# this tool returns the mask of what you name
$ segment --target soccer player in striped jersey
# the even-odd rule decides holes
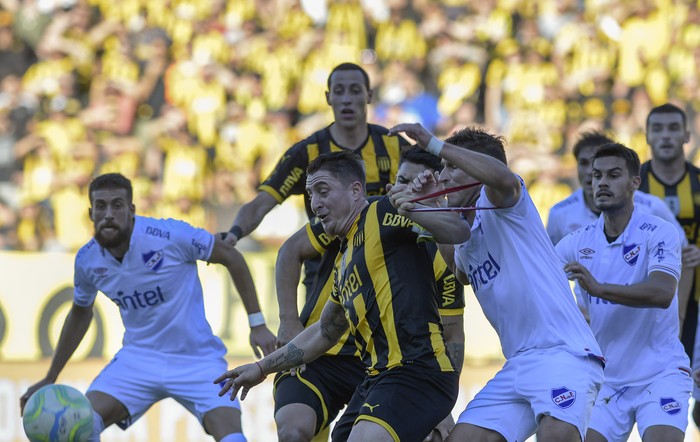
[[[336,428],[346,428],[346,421],[351,427],[347,441],[375,441],[422,440],[452,411],[458,392],[457,366],[446,351],[435,292],[436,288],[431,259],[423,243],[419,242],[420,230],[408,219],[399,215],[386,197],[368,203],[364,189],[364,167],[360,158],[348,152],[336,152],[319,156],[309,167],[306,185],[314,212],[328,234],[338,237],[341,242],[335,262],[333,290],[318,322],[308,327],[283,347],[259,362],[238,367],[223,374],[214,382],[227,381],[220,394],[232,389],[233,396],[242,387],[244,398],[249,388],[261,382],[267,374],[293,368],[312,361],[327,352],[349,328],[365,365],[367,375],[355,392]],[[439,233],[434,233],[436,241],[444,240]],[[469,233],[465,227],[462,238]]]
[[[627,440],[636,422],[642,440],[650,442],[683,442],[688,419],[688,405],[692,384],[689,360],[678,337],[679,320],[676,293],[681,270],[681,242],[677,229],[670,223],[636,208],[633,196],[640,183],[640,161],[635,151],[617,143],[609,143],[599,147],[592,158],[594,202],[602,214],[595,222],[564,237],[555,247],[565,264],[564,268],[570,280],[575,281],[583,293],[592,329],[606,358],[605,381],[596,401],[586,439],[590,442]]]
[[[352,336],[346,333],[330,351],[301,369],[294,369],[277,374],[275,378],[275,418],[280,441],[301,440],[311,440],[314,433],[319,434],[336,416],[342,407],[348,403],[356,387],[364,378],[365,370],[359,358],[359,353]],[[280,326],[278,330],[278,346],[285,345],[305,328],[318,321],[323,307],[328,300],[333,284],[333,267],[341,240],[327,236],[321,223],[317,221],[308,224],[285,242],[278,253],[276,269],[276,282],[280,314]],[[463,313],[464,309],[464,290],[444,261],[433,241],[424,243],[430,253],[437,287],[437,301],[444,331],[446,347],[460,369],[463,363],[464,345]],[[441,167],[439,158],[419,148],[413,148],[402,153],[395,183],[405,184],[426,170],[438,171]],[[300,315],[297,309],[297,290],[302,261],[324,254],[311,291],[306,297],[306,301]],[[433,432],[431,441],[444,439],[454,423],[450,414]],[[352,426],[344,428],[337,426],[334,435],[335,440],[346,438]]]
[[[429,173],[422,174],[410,185],[393,187],[388,195],[399,212],[435,235],[443,256],[461,281],[469,282],[486,316],[499,335],[506,363],[467,406],[447,439],[451,441],[522,441],[536,433],[539,440],[583,440],[588,426],[588,418],[603,379],[603,362],[598,344],[571,296],[570,287],[557,255],[522,179],[508,168],[502,138],[476,128],[467,128],[453,134],[444,142],[433,136],[419,124],[401,124],[391,129],[390,133],[403,132],[423,148],[443,159],[443,169],[438,178]],[[415,203],[417,197],[427,198],[443,187],[450,188],[473,185],[448,194],[447,199],[432,198]],[[440,210],[445,203],[452,207],[471,207],[461,214]],[[462,229],[466,226],[470,234],[464,240]],[[458,242],[458,246],[442,245]],[[415,211],[422,208],[433,211]]]
[[[257,196],[251,201],[242,206],[238,212],[227,240],[234,245],[238,240],[254,231],[268,212],[292,195],[305,195],[306,167],[320,154],[339,151],[353,151],[365,160],[367,182],[366,187],[368,195],[383,195],[387,184],[391,183],[397,171],[400,151],[407,143],[401,138],[387,135],[388,129],[367,122],[368,105],[372,99],[369,77],[365,70],[353,63],[342,63],[331,71],[327,83],[326,99],[334,114],[334,122],[294,145],[285,152],[267,179],[260,184]],[[319,260],[306,262],[305,268],[306,276],[304,283],[309,291]],[[313,217],[309,199],[305,198],[304,202],[309,220]]]

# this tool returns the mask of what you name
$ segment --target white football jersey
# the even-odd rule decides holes
[[[74,302],[81,306],[93,305],[98,290],[105,294],[119,309],[125,329],[123,344],[160,352],[194,355],[225,356],[226,349],[222,341],[213,334],[211,327],[205,317],[202,288],[198,274],[196,260],[206,260],[210,257],[214,243],[214,236],[203,229],[195,228],[184,222],[171,219],[166,220],[137,216],[127,252],[120,262],[100,246],[94,238],[79,250],[75,259],[74,286]]]
[[[584,200],[583,190],[579,188],[568,197],[553,206],[550,211],[546,228],[553,244],[557,244],[563,237],[572,232],[595,222],[599,216],[589,209]],[[673,213],[664,201],[656,196],[639,191],[634,193],[634,205],[642,211],[659,217],[673,224],[679,232],[683,246],[688,245],[684,230],[675,217]]]
[[[455,261],[458,268],[466,274],[486,317],[495,329],[500,338],[504,355],[509,358],[528,350],[561,347],[574,354],[600,356],[601,352],[583,316],[577,307],[571,294],[569,283],[535,206],[527,192],[524,182],[520,179],[522,190],[520,200],[512,207],[493,210],[478,210],[471,228],[471,238],[466,242],[455,247]],[[478,207],[493,207],[483,188],[477,203]]]
[[[641,385],[656,375],[668,370],[681,368],[689,371],[689,360],[679,339],[678,299],[676,295],[668,308],[644,308],[623,306],[591,295],[579,288],[584,295],[584,303],[589,312],[591,326],[607,361],[605,372],[606,383],[619,386]],[[613,242],[609,244],[604,232],[604,220],[602,215],[596,222],[566,236],[557,244],[556,249],[565,262],[577,261],[584,265],[600,283],[627,285],[643,282],[651,272],[660,271],[671,275],[678,280],[681,272],[681,247],[676,228],[666,221],[635,208],[629,223],[623,233]]]

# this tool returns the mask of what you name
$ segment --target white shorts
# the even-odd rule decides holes
[[[664,425],[675,427],[685,432],[687,426],[689,401],[692,385],[692,380],[686,372],[675,369],[660,374],[649,384],[638,386],[619,388],[614,388],[606,384],[602,387],[592,413],[590,427],[604,436],[609,440],[627,440],[636,422],[641,437],[649,426]]]
[[[522,442],[536,433],[541,416],[550,416],[578,427],[583,441],[588,427],[589,418],[598,392],[603,381],[603,368],[600,361],[592,357],[577,356],[561,349],[534,350],[517,356],[508,360],[500,371],[486,385],[467,406],[460,416],[457,423],[467,423],[499,432],[508,442]]]
[[[217,396],[222,387],[212,382],[229,368],[225,358],[217,356],[207,358],[159,353],[140,349],[122,348],[93,381],[87,391],[100,391],[114,397],[126,407],[130,417],[116,424],[124,430],[137,420],[155,403],[165,398],[173,398],[193,414],[202,424],[204,414],[213,409],[221,407],[231,407],[240,410],[238,398],[231,402],[229,395]]]

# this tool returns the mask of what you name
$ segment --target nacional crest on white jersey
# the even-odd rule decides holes
[[[142,258],[147,269],[154,271],[157,271],[161,267],[164,258],[164,254],[162,250],[152,251],[142,254]]]
[[[638,259],[639,255],[641,251],[641,245],[637,244],[632,244],[630,245],[623,245],[623,258],[625,262],[631,266],[635,265]]]

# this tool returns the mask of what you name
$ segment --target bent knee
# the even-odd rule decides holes
[[[302,425],[296,425],[293,423],[288,423],[286,424],[278,425],[277,433],[280,442],[310,442],[314,436],[314,428],[307,428]]]

